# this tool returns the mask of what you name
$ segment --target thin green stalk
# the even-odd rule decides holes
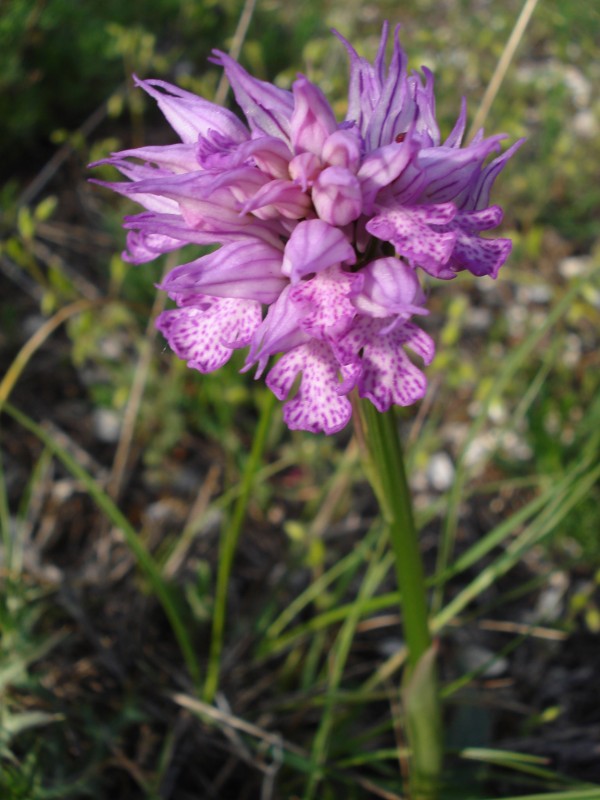
[[[231,519],[226,520],[222,529],[220,546],[216,589],[209,660],[204,688],[203,697],[206,702],[212,702],[218,687],[226,617],[227,595],[231,571],[250,496],[262,459],[270,427],[275,401],[274,395],[268,391],[264,399],[258,424],[250,453],[247,460],[241,482],[241,489],[235,505]]]
[[[427,596],[423,568],[413,516],[411,499],[405,471],[403,455],[396,425],[393,409],[384,414],[379,413],[369,401],[361,403],[360,409],[365,437],[371,459],[371,468],[374,473],[371,479],[381,507],[381,512],[388,527],[395,558],[395,567],[401,599],[405,638],[409,652],[408,661],[410,667],[414,668],[422,656],[432,645],[428,622]]]
[[[430,800],[436,796],[442,767],[442,733],[441,712],[435,663],[435,654],[429,628],[426,585],[399,435],[393,409],[384,414],[379,413],[369,401],[358,402],[357,431],[368,451],[368,474],[379,501],[383,517],[387,524],[394,557],[404,631],[408,654],[402,695],[406,722],[406,731],[411,751],[411,795],[414,800]]]
[[[353,577],[360,564],[364,564],[370,553],[374,539],[379,538],[381,532],[378,527],[372,527],[360,543],[345,557],[338,561],[329,569],[316,579],[284,609],[277,619],[271,623],[265,633],[264,639],[270,643],[276,642],[284,630],[301,612],[305,608],[317,598],[325,593],[329,586],[339,578],[348,574]],[[268,644],[264,648],[264,654],[269,655]],[[336,603],[335,608],[341,608]]]

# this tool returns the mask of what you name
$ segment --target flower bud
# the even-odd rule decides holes
[[[328,136],[336,130],[337,122],[330,106],[322,91],[301,75],[293,84],[294,110],[290,121],[292,145],[296,153],[307,151],[320,156],[324,143]]]
[[[406,318],[413,314],[426,314],[426,310],[422,308],[425,298],[414,270],[397,258],[390,257],[375,260],[359,271],[364,280],[361,292],[354,297],[353,302],[355,307],[366,315],[377,318],[384,318],[393,315],[400,315]]]
[[[291,159],[289,163],[289,172],[290,178],[300,185],[304,192],[311,186],[318,175],[321,168],[321,163],[319,158],[312,153],[305,152],[298,155]]]
[[[362,209],[362,195],[360,185],[356,177],[348,170],[342,167],[332,166],[322,171],[315,182],[312,193],[313,204],[320,218],[331,225],[338,227],[342,227],[355,220],[360,216]]]
[[[360,137],[357,129],[353,127],[349,129],[335,131],[329,136],[323,145],[322,158],[328,165],[344,167],[355,173],[360,163],[361,155],[361,146]]]

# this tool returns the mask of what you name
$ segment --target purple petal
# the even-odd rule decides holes
[[[455,271],[467,270],[476,276],[489,276],[495,279],[501,267],[505,262],[512,249],[512,241],[508,239],[486,239],[465,234],[459,229],[458,235],[450,264]]]
[[[509,239],[483,239],[478,235],[482,231],[496,227],[501,222],[503,215],[502,209],[498,206],[492,206],[476,211],[460,211],[452,221],[446,225],[439,226],[439,230],[456,232],[457,239],[448,265],[455,273],[466,269],[476,276],[488,275],[495,279],[500,268],[505,262],[511,250],[512,245]]]
[[[405,319],[414,314],[427,314],[427,310],[421,307],[425,299],[416,274],[408,265],[396,258],[389,257],[375,260],[362,269],[360,273],[364,279],[362,286],[352,299],[353,304],[359,311],[368,316],[380,318],[386,318],[392,315],[401,315]]]
[[[415,89],[416,117],[415,131],[422,136],[424,141],[428,141],[429,146],[439,146],[440,142],[440,134],[436,118],[436,112],[434,90],[434,76],[428,68],[422,66],[422,72],[425,78],[425,84],[422,83],[419,75],[415,73],[409,79],[409,83],[414,82]]]
[[[127,235],[127,248],[122,254],[123,260],[129,263],[137,264],[149,262],[162,255],[182,247],[182,242],[177,239],[157,233],[149,233],[134,231],[130,231]]]
[[[312,199],[317,213],[323,221],[337,227],[343,227],[354,221],[360,216],[363,209],[363,198],[359,181],[351,171],[343,167],[331,166],[323,170],[315,180],[312,192]]]
[[[195,146],[191,144],[180,143],[160,146],[148,146],[123,150],[113,154],[109,157],[89,166],[97,166],[103,164],[112,164],[116,166],[118,161],[128,158],[135,158],[147,163],[154,164],[173,173],[179,173],[197,170],[200,166],[197,159]],[[149,174],[143,177],[150,177]]]
[[[493,184],[496,179],[514,153],[527,141],[523,138],[516,142],[504,152],[483,169],[478,179],[474,184],[469,192],[459,205],[466,210],[475,209],[482,209],[488,205],[490,192]]]
[[[244,202],[260,188],[269,183],[268,178],[254,168],[245,167],[235,170],[230,170],[216,176],[210,172],[202,171],[180,175],[163,176],[150,180],[143,180],[133,184],[117,185],[122,193],[136,199],[140,196],[144,198],[154,198],[153,203],[159,206],[156,210],[163,211],[179,210],[187,224],[191,227],[204,228],[208,226],[217,231],[222,227],[237,223],[241,225],[251,223],[253,218],[239,219],[240,204]],[[165,197],[169,200],[168,208],[163,207]],[[151,207],[149,201],[141,204]],[[172,201],[177,202],[174,209]]]
[[[179,241],[180,247],[187,243],[202,245],[209,245],[229,242],[249,238],[257,238],[276,247],[281,245],[282,227],[275,221],[262,221],[248,217],[241,217],[236,213],[230,215],[229,222],[225,220],[226,212],[219,213],[219,207],[206,203],[213,217],[203,218],[202,229],[190,227],[180,214],[158,214],[147,212],[124,218],[124,225],[126,229],[138,231],[145,236],[160,234]]]
[[[141,80],[134,76],[135,83],[154,98],[171,126],[179,135],[183,142],[190,143],[195,143],[200,135],[204,135],[212,129],[231,139],[240,142],[248,138],[249,134],[245,127],[233,113],[194,94],[186,91],[166,82],[158,80]],[[158,87],[164,91],[158,91],[155,87]]]
[[[399,26],[396,26],[393,37],[393,51],[387,75],[376,98],[376,102],[365,133],[365,139],[368,149],[374,149],[392,143],[397,135],[405,132],[412,126],[414,119],[414,111],[407,105],[408,93],[407,74],[406,70],[407,62],[406,56],[399,42]]]
[[[300,328],[301,312],[297,305],[293,303],[290,297],[291,286],[286,286],[275,302],[270,305],[266,316],[254,334],[243,371],[250,369],[254,364],[258,364],[257,377],[263,372],[270,356],[287,351],[310,340],[309,336]]]
[[[286,353],[269,372],[266,383],[279,400],[286,400],[299,372],[303,374],[296,396],[283,405],[283,419],[290,429],[330,434],[336,433],[344,427],[350,419],[352,411],[351,404],[347,397],[339,394],[340,384],[338,378],[339,366],[329,346],[325,343],[313,340]]]
[[[456,213],[456,208],[451,204],[442,204],[435,206],[400,207],[385,212],[369,221],[366,227],[371,234],[385,241],[390,241],[394,246],[398,255],[405,257],[436,277],[446,279],[454,277],[454,273],[445,266],[451,256],[457,234],[453,231],[439,232],[431,228],[431,224],[440,225],[451,220]]]
[[[262,212],[256,215],[264,219],[283,217],[294,220],[305,217],[310,208],[310,199],[300,186],[292,181],[284,180],[271,180],[255,192],[252,198],[243,205],[241,212],[246,214],[250,212]]]
[[[443,203],[454,200],[473,184],[476,180],[484,161],[491,152],[499,149],[503,134],[483,140],[479,145],[462,149],[450,148],[443,146],[422,150],[419,154],[418,162],[424,173],[426,185],[423,189],[422,199],[426,202]]]
[[[326,139],[336,130],[337,126],[336,120],[332,110],[323,92],[302,75],[293,84],[294,109],[291,119],[291,137],[292,145],[296,154],[308,151],[320,157]]]
[[[383,58],[387,36],[388,24],[384,23],[378,56],[375,67],[368,62],[365,58],[359,57],[352,45],[338,32],[334,30],[334,34],[345,46],[350,59],[350,74],[348,96],[348,110],[346,116],[346,120],[354,122],[363,137],[366,131],[367,125],[374,107],[380,95],[384,68]]]
[[[449,135],[443,144],[447,147],[455,148],[460,147],[466,129],[467,115],[467,107],[466,98],[461,98],[461,110],[454,127]]]
[[[194,261],[176,267],[166,276],[160,288],[169,292],[180,293],[190,291],[218,297],[232,297],[253,300],[267,304],[274,302],[288,281],[281,273],[282,251],[260,241],[246,240],[225,245],[217,250]]]
[[[90,179],[91,182],[109,189],[124,196],[125,196],[152,212],[161,213],[175,213],[179,211],[178,204],[174,199],[162,196],[150,191],[146,192],[139,190],[137,184],[120,182],[108,182],[95,179]]]
[[[426,363],[430,363],[434,353],[434,344],[430,337],[411,323],[405,322],[386,333],[381,332],[387,327],[384,320],[371,320],[363,317],[346,337],[345,346],[356,352],[362,350],[362,371],[358,383],[359,395],[370,400],[380,412],[385,412],[393,405],[408,406],[425,396],[427,385],[425,376],[411,361],[404,351],[404,346],[408,346],[420,355]]]
[[[269,83],[253,78],[234,60],[229,55],[217,50],[213,50],[215,57],[210,60],[223,67],[233,90],[238,104],[244,113],[252,130],[282,139],[286,142],[290,142],[290,122],[294,106],[292,94]]]
[[[335,264],[354,264],[356,260],[356,254],[344,234],[338,229],[321,220],[309,220],[298,223],[285,247],[282,269],[283,274],[289,276],[292,283],[296,283],[307,275],[320,272]]]
[[[379,191],[397,179],[403,172],[414,158],[417,152],[417,145],[410,137],[401,143],[394,143],[375,150],[365,158],[357,174],[362,190],[364,212],[368,214],[372,212],[375,199]]]

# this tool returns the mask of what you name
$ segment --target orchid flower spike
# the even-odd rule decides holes
[[[235,349],[248,348],[244,371],[255,367],[259,378],[272,356],[281,355],[267,373],[266,384],[283,403],[284,420],[290,428],[332,434],[344,428],[351,416],[350,392],[354,389],[383,413],[392,405],[409,406],[425,396],[426,378],[406,352],[411,351],[427,366],[434,356],[434,341],[412,319],[426,313],[421,273],[449,281],[460,271],[495,278],[512,248],[507,238],[483,238],[480,234],[500,224],[502,208],[488,204],[491,186],[521,141],[499,154],[504,135],[480,136],[463,145],[466,116],[465,103],[450,135],[443,142],[436,121],[432,74],[409,73],[396,28],[389,67],[384,59],[389,27],[384,23],[378,55],[371,64],[338,34],[351,59],[347,117],[339,122],[321,89],[300,74],[289,92],[253,77],[225,53],[214,51],[213,61],[224,69],[247,124],[230,111],[164,81],[136,79],[136,84],[153,97],[182,142],[175,144],[118,151],[100,163],[114,165],[129,181],[103,184],[135,201],[146,210],[126,219],[128,262],[143,263],[188,244],[221,246],[216,250],[172,269],[161,285],[177,306],[160,314],[156,324],[176,354],[204,374],[224,366]],[[300,372],[299,390],[290,394]]]

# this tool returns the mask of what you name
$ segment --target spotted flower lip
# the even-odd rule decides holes
[[[176,144],[126,149],[96,163],[116,166],[127,182],[97,182],[137,202],[145,210],[124,219],[128,232],[125,259],[137,265],[189,244],[221,247],[173,268],[160,284],[177,306],[160,314],[156,324],[178,356],[204,374],[222,367],[237,349],[248,348],[243,371],[256,368],[256,378],[263,374],[273,356],[281,356],[266,374],[266,384],[283,403],[284,420],[290,428],[332,434],[342,429],[351,417],[350,391],[370,400],[379,411],[416,402],[426,394],[426,377],[408,353],[429,365],[434,355],[434,342],[412,319],[427,314],[420,278],[425,272],[434,279],[451,280],[460,270],[494,278],[511,251],[510,239],[481,237],[501,222],[502,208],[488,203],[492,185],[522,141],[500,153],[504,134],[486,137],[480,131],[470,143],[463,144],[467,116],[464,99],[454,128],[443,141],[436,121],[433,74],[409,72],[396,27],[389,66],[385,54],[389,31],[385,23],[375,61],[369,62],[336,32],[348,54],[350,67],[347,115],[339,122],[322,90],[300,73],[289,91],[257,79],[225,53],[214,51],[212,61],[224,69],[245,122],[231,111],[166,82],[135,78],[136,85],[152,96],[181,141]]]

